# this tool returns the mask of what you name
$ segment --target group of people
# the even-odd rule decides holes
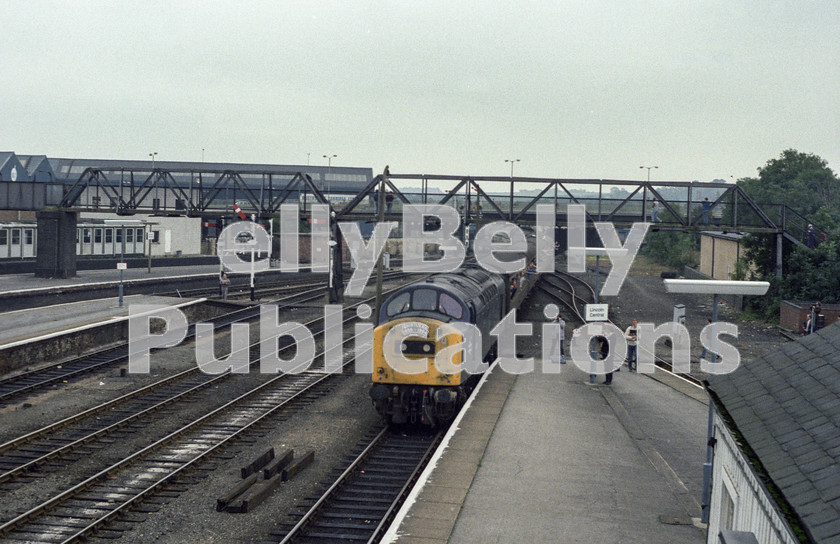
[[[394,200],[394,194],[390,191],[386,191],[384,196],[386,209],[385,210],[388,214],[392,213],[392,208]],[[379,190],[377,189],[370,196],[376,214],[380,213],[379,212]]]
[[[510,297],[513,297],[518,289],[523,286],[526,280],[526,275],[532,275],[536,274],[536,260],[532,260],[527,267],[511,278],[510,285]]]

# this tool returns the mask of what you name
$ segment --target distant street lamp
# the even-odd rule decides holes
[[[658,169],[658,166],[640,166],[640,169],[647,169],[647,181],[650,182],[650,173],[651,169]]]
[[[511,180],[510,184],[509,207],[510,207],[509,214],[509,219],[513,220],[514,202],[514,192],[513,171],[513,167],[515,162],[520,162],[520,159],[505,159],[505,163],[510,163],[511,168],[510,173]]]
[[[156,169],[155,168],[155,158],[158,153],[159,152],[157,152],[148,153],[152,160],[152,170]]]
[[[514,163],[519,162],[520,162],[520,159],[508,160],[507,158],[505,161],[506,163],[510,163],[511,172],[510,175],[511,179],[513,176],[513,169]]]
[[[331,155],[323,155],[323,158],[327,158],[328,160],[328,167],[327,180],[326,178],[327,184],[327,194],[329,198],[330,188],[330,180],[329,178],[330,174],[331,162],[332,158],[336,158],[337,157],[336,153]]]

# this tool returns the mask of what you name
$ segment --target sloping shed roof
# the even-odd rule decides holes
[[[54,181],[56,177],[52,167],[48,159],[45,155],[16,155],[29,174],[30,178],[34,181]]]
[[[726,412],[773,482],[793,509],[814,541],[818,543],[840,543],[840,321],[800,340],[783,345],[754,359],[744,362],[733,374],[711,377],[707,383],[714,402]]]
[[[14,152],[0,152],[0,181],[29,181],[30,177],[25,167],[21,164]],[[11,180],[14,176],[15,180]]]

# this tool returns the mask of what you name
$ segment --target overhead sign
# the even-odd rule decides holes
[[[608,304],[585,304],[585,317],[586,321],[608,321]]]
[[[116,270],[127,270],[127,263],[125,262],[119,262],[118,261]]]

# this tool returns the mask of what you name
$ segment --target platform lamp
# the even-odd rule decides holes
[[[692,280],[688,279],[664,279],[666,292],[681,294],[713,294],[713,307],[712,322],[717,322],[719,294],[762,296],[769,290],[769,282],[761,281]],[[701,508],[701,522],[709,523],[711,498],[712,472],[715,439],[714,434],[714,402],[709,401],[707,440],[707,454],[703,474],[703,486]],[[714,362],[715,356],[713,351],[712,359]]]
[[[121,229],[121,257],[117,267],[120,273],[120,280],[118,292],[118,306],[123,308],[124,290],[123,282],[124,278],[124,271],[127,266],[125,260],[126,225],[133,226],[143,224],[140,220],[121,220],[104,219],[105,224],[119,225]]]

